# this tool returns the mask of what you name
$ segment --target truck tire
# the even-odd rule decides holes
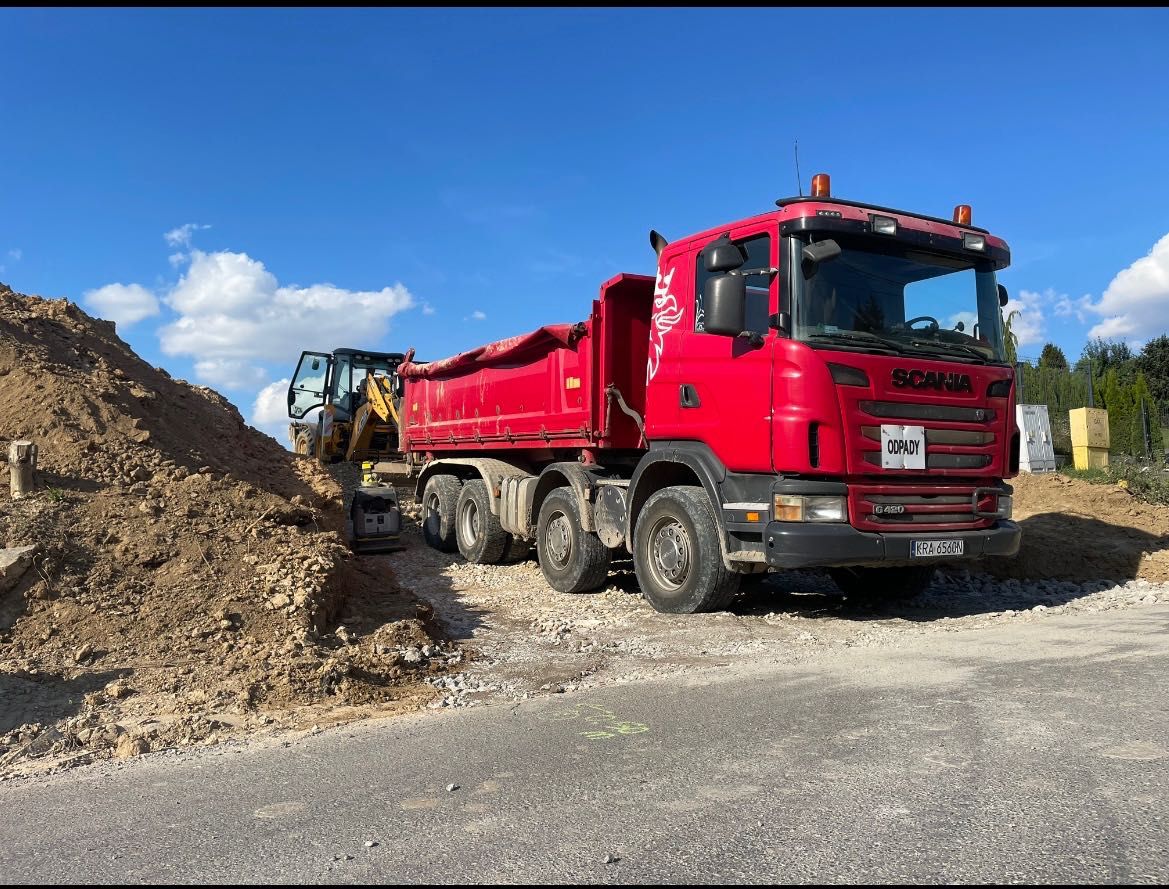
[[[611,552],[596,535],[583,529],[577,497],[571,488],[561,487],[548,494],[541,507],[538,519],[536,545],[538,558],[542,573],[549,585],[560,593],[579,593],[594,590],[601,586],[607,578],[611,556]]]
[[[867,602],[880,601],[899,601],[913,598],[922,593],[928,588],[934,576],[935,566],[925,566],[838,568],[828,569],[829,576],[849,598]]]
[[[457,548],[455,528],[457,504],[461,489],[461,482],[452,475],[435,475],[427,481],[422,498],[422,527],[424,539],[430,547],[445,552],[454,552]]]
[[[491,512],[490,495],[485,482],[479,478],[464,483],[457,500],[455,529],[458,549],[467,561],[477,564],[495,564],[500,561],[507,547],[510,535],[501,527],[498,517]]]
[[[657,611],[669,613],[693,613],[722,610],[738,591],[740,575],[728,570],[723,562],[717,521],[704,489],[697,486],[672,486],[657,492],[648,501],[638,516],[634,532],[634,567],[642,593]]]

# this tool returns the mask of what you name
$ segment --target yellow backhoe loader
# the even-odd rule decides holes
[[[362,478],[351,499],[349,544],[357,552],[374,552],[399,548],[401,517],[392,477],[407,470],[398,453],[398,421],[397,404],[401,388],[395,371],[405,357],[400,353],[379,353],[343,348],[329,353],[303,352],[288,390],[289,436],[295,452],[314,457],[324,463],[352,462],[362,465]],[[315,420],[307,419],[316,410]]]

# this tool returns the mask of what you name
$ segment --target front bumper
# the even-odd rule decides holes
[[[855,565],[901,563],[918,564],[993,556],[1013,556],[1018,552],[1021,536],[1019,526],[1013,521],[999,520],[990,528],[972,531],[875,533],[863,532],[845,524],[823,524],[784,522],[769,522],[764,532],[764,550],[768,565],[785,569]],[[963,556],[927,559],[911,558],[909,554],[911,541],[928,539],[965,540]]]

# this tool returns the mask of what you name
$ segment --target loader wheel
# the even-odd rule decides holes
[[[445,552],[454,552],[457,547],[455,524],[456,509],[461,488],[461,482],[452,475],[437,475],[429,479],[424,489],[422,500],[422,526],[424,539],[430,547]]]
[[[671,613],[692,613],[723,610],[739,589],[740,575],[728,570],[723,562],[717,521],[704,490],[697,486],[673,486],[659,491],[652,496],[638,516],[634,534],[634,566],[642,593],[657,611]]]
[[[576,593],[591,591],[602,585],[607,577],[612,552],[593,534],[583,530],[577,497],[571,489],[563,487],[552,491],[543,502],[538,519],[536,544],[539,563],[544,577],[551,587],[559,592]]]
[[[498,517],[491,512],[490,494],[484,481],[476,479],[464,483],[458,498],[456,510],[456,538],[459,551],[470,562],[478,564],[497,564],[505,552],[510,535],[501,527]]]
[[[836,568],[828,569],[828,574],[836,584],[849,598],[857,601],[873,603],[883,601],[887,602],[908,600],[924,592],[933,580],[935,566],[907,566],[903,567],[880,567]]]
[[[312,433],[306,430],[302,432],[296,437],[294,445],[294,452],[298,454],[308,456],[313,454],[313,438]]]

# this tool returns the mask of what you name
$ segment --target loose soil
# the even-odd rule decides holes
[[[437,641],[430,609],[399,588],[388,565],[373,571],[342,545],[342,490],[329,474],[246,424],[237,409],[215,391],[176,380],[137,357],[106,322],[94,319],[69,302],[21,295],[0,286],[0,449],[19,437],[39,445],[39,488],[33,497],[11,501],[6,477],[0,480],[0,546],[36,545],[35,562],[15,587],[0,595],[0,775],[195,744],[278,725],[309,725],[351,715],[417,708],[434,695],[421,679],[460,656]]]

